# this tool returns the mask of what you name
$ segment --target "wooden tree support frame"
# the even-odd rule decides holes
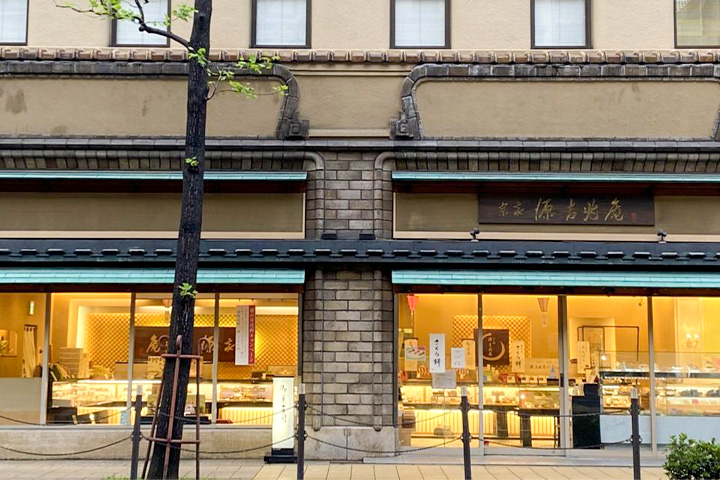
[[[203,355],[182,354],[182,336],[178,336],[176,340],[176,353],[168,353],[161,355],[166,361],[174,360],[174,372],[172,385],[171,404],[170,412],[173,412],[168,420],[168,432],[166,438],[159,438],[155,437],[160,404],[156,405],[154,413],[150,435],[147,439],[149,443],[143,469],[142,479],[146,479],[153,444],[157,443],[165,445],[165,451],[163,473],[163,480],[167,479],[169,464],[170,451],[172,447],[179,448],[185,444],[195,445],[196,480],[200,479],[200,387]],[[181,360],[196,360],[196,385],[195,408],[195,440],[172,439],[176,416],[174,415],[177,397],[177,389]],[[159,403],[165,386],[163,381],[160,385],[157,397]],[[198,343],[198,353],[203,351],[203,343],[208,343],[207,339],[201,339]],[[184,421],[185,415],[177,420]]]

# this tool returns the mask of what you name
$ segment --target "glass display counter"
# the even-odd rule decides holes
[[[483,418],[483,428],[485,437],[502,439],[520,439],[529,435],[537,439],[555,439],[557,434],[557,424],[556,419],[559,414],[560,400],[558,387],[550,385],[485,383],[483,394],[484,403]],[[410,412],[414,415],[413,436],[427,436],[444,437],[450,435],[459,435],[462,431],[462,422],[459,408],[460,402],[460,389],[452,390],[443,390],[433,389],[429,381],[409,381],[401,386],[403,412]],[[471,406],[469,414],[470,429],[473,436],[478,434],[479,420],[478,403],[479,389],[477,384],[468,384],[468,400]]]
[[[128,391],[128,382],[124,380],[78,380],[76,381],[60,381],[52,383],[53,401],[50,410],[49,423],[60,424],[101,424],[116,425],[127,424],[129,420],[125,414]],[[237,425],[272,425],[272,380],[247,381],[230,381],[218,383],[218,408],[217,423]],[[144,401],[142,415],[147,416],[152,415],[160,384],[160,380],[133,380],[132,385],[133,393],[140,385]],[[200,387],[201,415],[205,415],[209,421],[212,404],[213,386],[211,382],[201,382]],[[196,384],[192,381],[188,387],[187,414],[195,414],[191,411],[195,403]]]

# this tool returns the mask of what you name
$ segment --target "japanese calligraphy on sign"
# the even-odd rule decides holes
[[[195,327],[194,331],[193,354],[202,355],[205,362],[211,362],[213,358],[213,351],[216,345],[219,347],[219,362],[233,362],[235,358],[235,349],[234,344],[235,328],[220,327],[220,337],[218,341],[214,338],[214,327]],[[154,356],[159,356],[167,352],[168,346],[168,327],[153,327],[137,326],[135,335],[134,354],[135,361],[145,361]],[[199,339],[205,339],[201,343]]]
[[[647,196],[609,195],[579,195],[575,196],[535,195],[513,195],[492,194],[479,196],[479,224],[552,224],[585,225],[652,226],[655,222],[653,198]]]
[[[506,366],[510,364],[509,330],[505,329],[485,329],[483,332],[483,356],[485,365],[500,366]]]
[[[444,373],[446,369],[445,342],[445,334],[430,334],[429,338],[430,344],[429,369],[430,373]]]

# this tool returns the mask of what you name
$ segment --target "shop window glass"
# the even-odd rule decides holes
[[[395,18],[393,48],[419,47],[446,47],[446,0],[394,0],[394,14]]]
[[[0,44],[25,44],[27,32],[27,14],[28,0],[0,0]]]
[[[242,426],[270,426],[273,422],[273,382],[275,378],[292,378],[298,375],[298,295],[237,293],[239,294],[221,294],[219,319],[220,337],[218,344],[217,393],[218,423]],[[239,323],[246,325],[245,334],[238,337],[245,339],[243,348],[236,344],[236,329]],[[254,338],[254,348],[248,348],[247,338]]]
[[[137,23],[129,20],[119,20],[115,22],[115,33],[114,44],[120,46],[163,46],[167,45],[167,40],[163,37],[157,35],[139,31]],[[149,25],[163,30],[167,28],[164,23],[168,15],[168,0],[151,0],[144,4],[143,7],[146,23]],[[123,2],[123,8],[138,11],[133,2]]]
[[[41,393],[42,352],[45,329],[45,293],[1,293],[0,298],[0,354],[0,415],[0,425],[23,425],[19,422],[40,423]]]
[[[689,47],[715,47],[720,45],[720,0],[676,0],[675,4],[676,14],[676,42],[678,48]]]
[[[135,338],[133,356],[132,391],[134,396],[139,385],[142,389],[145,406],[142,411],[144,423],[150,423],[157,401],[165,360],[160,356],[167,352],[172,308],[172,296],[168,294],[138,294],[136,302],[135,325]],[[212,398],[213,386],[212,377],[213,349],[216,344],[214,337],[215,313],[215,294],[202,294],[197,295],[195,303],[193,341],[193,354],[202,356],[199,403],[201,424],[210,424],[212,420]],[[191,366],[185,413],[194,423],[197,388],[197,364],[193,362]]]
[[[634,387],[638,390],[641,415],[650,415],[649,355],[648,350],[648,303],[646,297],[569,296],[568,301],[568,328],[570,401],[573,426],[573,445],[578,448],[587,448],[601,444],[625,441],[629,437],[631,395]],[[649,424],[644,418],[641,422],[641,434],[649,439]]]
[[[584,47],[588,44],[586,17],[587,0],[534,0],[534,48],[549,47]]]
[[[483,295],[483,345],[484,369],[483,396],[486,439],[490,439],[489,446],[552,448],[560,446],[560,364],[558,354],[558,298],[553,296],[507,295]]]
[[[478,374],[476,340],[478,319],[477,314],[478,295],[423,295],[400,295],[398,299],[398,314],[399,418],[401,445],[426,446],[438,445],[449,438],[458,437],[462,432],[462,420],[458,407],[460,403],[460,386],[467,386],[471,410],[469,414],[470,430],[473,436],[477,436],[479,429],[478,390]],[[466,349],[457,358],[462,357],[462,366],[453,367],[452,349]],[[460,443],[449,443],[447,448],[458,448]]]
[[[657,414],[663,416],[691,416],[714,417],[720,415],[720,298],[676,298],[664,297],[653,299],[653,304]],[[715,419],[705,419],[713,423]],[[661,443],[669,440],[662,438]]]
[[[126,293],[54,293],[52,299],[49,363],[49,389],[51,393],[48,407],[47,424],[59,425],[92,424],[105,425],[118,425],[129,422],[126,411],[128,399],[128,362],[130,319],[130,295]]]

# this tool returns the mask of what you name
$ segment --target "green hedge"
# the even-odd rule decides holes
[[[665,472],[671,480],[720,479],[720,444],[715,443],[715,439],[709,442],[688,439],[687,435],[683,433],[678,436],[671,436],[671,443],[668,447],[666,460],[664,466]]]

